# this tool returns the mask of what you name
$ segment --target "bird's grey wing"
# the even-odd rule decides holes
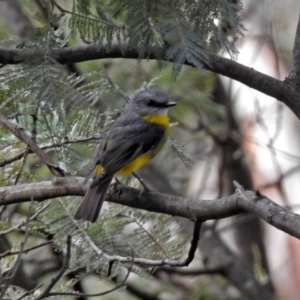
[[[140,122],[141,123],[126,126],[120,130],[120,128],[117,128],[112,131],[108,139],[107,146],[103,150],[102,156],[100,162],[104,168],[106,172],[115,174],[120,170],[133,161],[142,154],[146,153],[157,146],[161,141],[164,136],[164,130],[161,126],[150,125]]]
[[[102,173],[100,177],[94,179],[90,187],[92,188],[102,183],[104,178],[113,176],[116,173],[133,161],[142,154],[147,152],[151,149],[149,145],[142,143],[132,143],[128,141],[115,140],[114,142],[110,142],[108,147],[104,151],[101,160],[100,164],[102,165],[103,169]]]

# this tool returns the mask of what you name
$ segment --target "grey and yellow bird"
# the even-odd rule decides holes
[[[76,212],[74,218],[95,222],[97,219],[107,192],[114,175],[127,176],[138,169],[156,156],[165,144],[169,133],[170,125],[167,113],[169,107],[176,105],[176,102],[172,102],[169,98],[167,94],[159,89],[153,88],[143,90],[136,93],[129,102],[120,117],[113,124],[100,144],[96,153],[94,167],[93,165],[94,178],[90,185],[86,195]]]

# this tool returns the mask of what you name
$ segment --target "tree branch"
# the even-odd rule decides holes
[[[215,73],[231,78],[268,95],[275,98],[284,103],[300,118],[300,103],[294,99],[299,99],[299,92],[294,89],[294,84],[290,84],[285,81],[281,81],[231,60],[214,54],[207,54],[209,63],[205,65],[206,69]],[[109,46],[109,50],[106,45],[91,44],[78,46],[60,48],[49,51],[49,55],[56,59],[60,64],[75,63],[92,60],[110,58],[143,59],[158,59],[171,61],[166,59],[166,49],[159,47],[152,47],[151,52],[142,56],[137,49],[128,48],[124,45],[120,45],[114,44]],[[32,60],[36,61],[44,56],[43,49],[27,49],[29,48],[18,49],[0,48],[0,63],[9,64],[16,64],[26,62]],[[194,66],[186,60],[184,65]]]
[[[223,273],[224,272],[224,268],[222,267],[208,268],[194,269],[184,269],[165,267],[159,267],[156,272],[164,272],[168,274],[174,274],[182,276],[191,276],[210,275],[218,275]]]
[[[238,214],[247,211],[255,214],[273,226],[299,239],[300,239],[300,216],[280,206],[261,194],[250,191],[245,191],[236,183],[237,190],[230,196],[214,200],[202,200],[180,197],[154,192],[141,192],[140,190],[128,187],[121,184],[113,185],[106,199],[107,201],[121,204],[140,209],[182,217],[195,221],[201,221],[224,218]],[[0,187],[0,206],[29,201],[33,199],[36,201],[43,201],[48,199],[66,196],[84,196],[87,190],[88,186],[83,184],[85,178],[75,177],[57,178],[52,182],[48,181],[30,184],[25,184],[16,186]]]
[[[21,228],[23,225],[27,225],[27,222],[31,222],[35,220],[38,216],[40,214],[47,208],[48,208],[50,204],[47,204],[40,209],[33,215],[27,219],[23,221],[22,221],[14,226],[13,226],[8,229],[4,231],[0,231],[0,237],[1,237],[14,231]]]
[[[29,248],[23,249],[22,254],[24,253],[28,253],[30,251],[34,250],[38,248],[40,248],[53,243],[53,240],[50,240],[45,242]],[[2,253],[0,253],[0,259],[4,258],[3,257],[19,254],[20,252],[21,251],[16,251],[8,250]]]

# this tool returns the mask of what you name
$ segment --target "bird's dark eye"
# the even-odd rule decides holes
[[[147,102],[147,106],[155,106],[156,104],[157,103],[153,100],[148,100]]]

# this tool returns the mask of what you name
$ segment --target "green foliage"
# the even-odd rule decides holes
[[[112,120],[113,116],[118,112],[113,109],[107,109],[104,114],[98,109],[92,108],[104,106],[99,100],[102,94],[110,90],[113,95],[115,87],[104,71],[91,72],[78,77],[66,73],[65,69],[46,55],[42,58],[38,58],[26,65],[8,67],[0,70],[0,77],[3,78],[0,88],[0,104],[1,112],[12,122],[16,124],[32,137],[39,146],[61,163],[63,168],[70,172],[74,172],[74,161],[83,164],[80,152],[80,142],[84,145],[89,142],[98,143],[101,133]],[[21,166],[23,161],[28,160],[22,175],[30,175],[26,183],[35,178],[35,170],[39,169],[35,158],[30,152],[26,154],[26,146],[4,129],[0,141],[0,160],[14,159],[9,167],[1,170],[8,183],[12,183],[17,169]]]
[[[184,255],[183,250],[186,241],[180,234],[181,229],[178,224],[169,216],[130,209],[120,205],[111,204],[108,209],[99,219],[95,224],[91,224],[87,229],[85,222],[76,222],[73,218],[73,214],[78,202],[75,203],[68,198],[52,200],[49,208],[43,212],[40,221],[43,222],[30,229],[34,232],[39,231],[49,232],[54,235],[55,244],[63,250],[65,247],[67,234],[72,234],[72,244],[71,269],[86,268],[87,274],[94,271],[107,277],[110,256],[114,256],[150,259],[160,260],[165,258],[172,259],[179,259]],[[131,263],[121,263],[115,262],[111,276],[119,275],[120,279],[126,276],[126,268],[131,267]],[[152,270],[145,266],[141,266],[135,265],[131,271],[143,276],[148,276],[145,270]]]
[[[107,18],[104,12],[100,8],[98,4],[97,8],[98,16],[95,16],[91,13],[90,8],[89,1],[78,1],[77,5],[73,5],[73,10],[71,16],[69,20],[69,27],[71,30],[71,36],[76,35],[77,30],[81,38],[90,41],[96,41],[101,44],[105,43],[108,48],[114,39],[117,39],[119,43],[123,34],[123,27],[117,25],[111,20]]]
[[[209,63],[207,56],[207,51],[214,51],[225,50],[232,55],[236,53],[234,42],[242,33],[243,29],[239,19],[239,14],[241,10],[241,4],[237,1],[213,0],[203,0],[199,1],[191,0],[185,1],[181,0],[153,1],[136,0],[116,1],[112,2],[106,1],[73,1],[72,10],[67,10],[60,6],[56,7],[60,13],[52,12],[51,20],[57,22],[61,19],[68,21],[68,33],[66,40],[75,39],[77,32],[82,40],[95,43],[101,47],[105,46],[108,50],[114,44],[120,45],[121,49],[132,48],[137,50],[140,57],[148,56],[155,47],[167,47],[166,59],[174,60],[173,75],[177,77],[185,60],[197,67],[201,68]],[[163,58],[156,53],[158,60]]]

